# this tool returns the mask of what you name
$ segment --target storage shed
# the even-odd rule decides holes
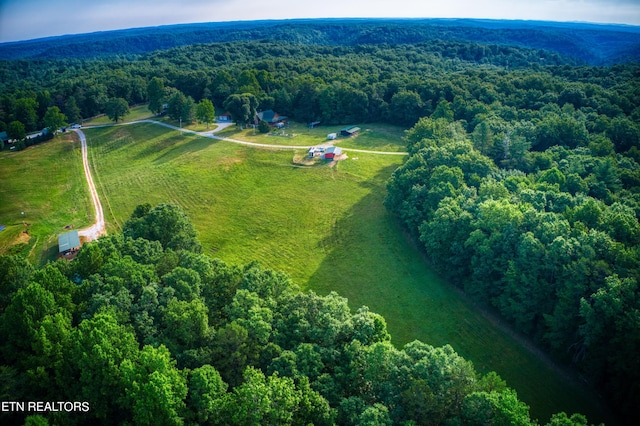
[[[79,235],[77,230],[73,230],[64,234],[59,235],[58,238],[59,254],[66,254],[74,252],[80,249],[80,242]]]
[[[232,120],[231,114],[228,112],[223,113],[225,114],[220,115],[217,117],[217,121],[222,122],[231,122]]]
[[[342,149],[338,147],[332,146],[328,148],[327,148],[325,152],[324,157],[326,159],[330,159],[332,160],[336,158],[334,157],[340,156],[342,153]]]
[[[349,126],[351,127],[347,127],[341,130],[340,134],[343,136],[350,137],[355,135],[361,130],[359,127],[353,126]]]

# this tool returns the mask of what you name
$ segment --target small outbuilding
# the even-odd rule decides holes
[[[334,160],[334,159],[342,154],[342,149],[338,147],[332,146],[328,148],[327,148],[324,154],[324,158],[327,159]]]
[[[340,131],[341,136],[350,137],[358,134],[361,129],[358,127],[354,126],[350,126],[343,129]]]
[[[63,255],[76,252],[80,249],[80,240],[79,235],[77,230],[75,230],[59,235],[58,238],[59,254]]]
[[[337,133],[331,133],[327,135],[327,139],[330,140],[335,140],[337,137]]]

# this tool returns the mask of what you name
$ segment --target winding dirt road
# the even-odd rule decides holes
[[[79,230],[78,234],[83,237],[88,241],[91,241],[96,239],[102,235],[106,234],[106,231],[104,217],[102,206],[94,183],[92,177],[88,160],[88,154],[86,138],[83,132],[78,129],[73,129],[78,135],[81,141],[82,155],[84,170],[94,207],[96,220],[94,224],[88,227]]]
[[[108,127],[120,125],[127,125],[143,123],[150,123],[176,130],[201,136],[243,145],[261,148],[279,149],[298,150],[302,149],[306,150],[310,146],[293,146],[287,145],[265,144],[245,141],[213,135],[215,133],[233,124],[231,123],[220,126],[213,130],[205,132],[198,132],[191,130],[182,128],[182,129],[176,126],[153,120],[139,120],[130,122],[117,124],[111,124],[96,126],[88,126],[85,128],[93,128]],[[342,148],[343,151],[348,152],[369,153],[379,155],[400,155],[405,156],[409,154],[406,152],[399,152],[377,151],[346,148]]]

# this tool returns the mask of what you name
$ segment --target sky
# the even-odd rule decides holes
[[[320,0],[281,0],[275,1],[253,0],[16,0],[0,0],[0,43],[69,34],[173,24],[271,19],[360,17],[462,18],[545,20],[550,21],[608,23],[640,25],[640,0]]]

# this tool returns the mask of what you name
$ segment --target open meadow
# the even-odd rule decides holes
[[[285,271],[300,287],[323,294],[335,291],[348,299],[352,309],[364,304],[385,317],[394,343],[400,346],[416,339],[438,346],[450,343],[459,354],[472,361],[480,372],[496,370],[532,409],[532,417],[545,421],[554,411],[583,412],[593,421],[605,420],[592,396],[551,366],[544,356],[524,348],[508,330],[483,315],[454,288],[436,277],[382,204],[389,175],[403,162],[403,156],[349,153],[348,158],[330,167],[325,161],[304,168],[292,162],[295,157],[306,155],[302,150],[258,149],[185,133],[149,123],[85,129],[93,175],[103,205],[108,231],[118,232],[137,204],[171,202],[183,207],[195,225],[206,253],[230,263],[242,264],[255,260],[267,267]],[[1,250],[6,252],[9,237],[22,229],[19,211],[24,209],[31,217],[31,235],[37,235],[38,243],[30,247],[34,261],[52,257],[56,236],[67,223],[85,227],[93,215],[81,165],[79,144],[66,135],[51,142],[17,153],[2,153],[0,171],[6,184],[0,191],[0,222],[10,225],[0,236]],[[400,128],[371,126],[370,139],[362,138],[358,149],[403,151]],[[327,131],[321,128],[290,138],[289,145],[315,145]],[[274,136],[252,135],[251,142],[274,144]],[[225,135],[242,140],[248,131],[227,130]]]
[[[312,146],[329,142],[326,137],[330,133],[339,133],[344,126],[336,125],[311,128],[305,125],[293,122],[283,129],[275,129],[267,134],[261,134],[255,129],[251,128],[239,130],[233,125],[216,134],[220,136],[260,143],[293,146]],[[347,149],[352,149],[397,152],[406,150],[404,145],[396,143],[405,135],[403,127],[374,123],[370,123],[362,126],[360,131],[355,137],[348,137],[338,136],[336,140],[332,141],[335,145]]]
[[[0,225],[6,225],[5,231],[0,232],[0,253],[20,254],[26,256],[35,264],[40,264],[54,258],[58,251],[57,235],[64,232],[66,228],[80,228],[90,224],[94,216],[82,165],[80,144],[76,136],[69,133],[64,133],[50,141],[19,152],[9,151],[0,151]]]

